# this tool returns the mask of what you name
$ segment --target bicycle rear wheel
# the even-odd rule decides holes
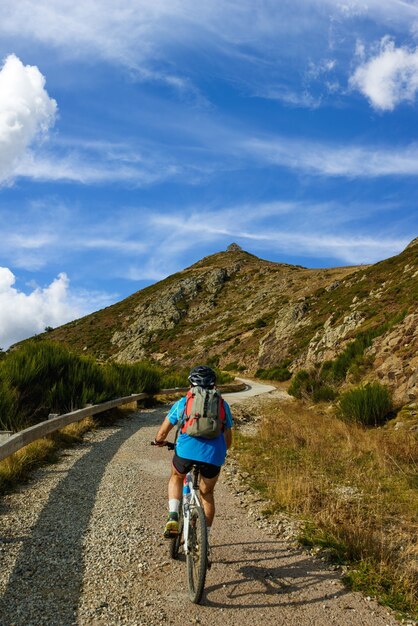
[[[178,535],[170,540],[169,551],[170,558],[174,559],[178,558],[179,549],[183,539],[183,515],[182,502],[180,502],[179,513],[179,530]]]
[[[188,575],[189,597],[193,603],[199,603],[202,596],[205,582],[207,567],[207,531],[205,515],[201,507],[195,507],[191,513],[190,522],[188,543],[189,550],[187,556],[187,567]]]

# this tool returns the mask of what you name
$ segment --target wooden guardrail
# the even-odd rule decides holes
[[[190,387],[159,390],[156,394],[146,393],[134,394],[125,397],[112,400],[96,405],[90,405],[86,407],[63,415],[51,416],[47,421],[41,422],[35,425],[11,435],[6,436],[4,442],[0,442],[0,461],[6,458],[36,440],[46,436],[70,424],[78,421],[88,416],[92,416],[110,409],[144,399],[154,395],[170,395],[187,392]],[[234,391],[239,391],[246,386],[241,384],[236,385]],[[231,391],[231,385],[228,385],[228,391]]]
[[[90,405],[84,408],[65,414],[54,417],[11,435],[7,437],[5,442],[0,444],[0,461],[36,440],[46,436],[70,424],[78,421],[88,416],[91,416],[110,409],[150,397],[156,394],[140,393],[116,399],[95,405]],[[173,389],[167,389],[157,392],[158,395],[169,395],[184,392],[189,388],[175,388]]]

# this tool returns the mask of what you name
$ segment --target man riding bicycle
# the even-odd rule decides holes
[[[165,538],[171,538],[177,535],[179,531],[179,509],[184,477],[195,463],[200,469],[200,492],[207,523],[208,535],[211,528],[215,513],[214,488],[219,477],[221,466],[225,463],[226,454],[232,442],[232,417],[229,405],[222,399],[224,411],[224,419],[222,429],[219,435],[212,438],[193,436],[179,430],[179,434],[174,455],[171,475],[168,486],[169,512],[164,534]],[[164,420],[154,440],[155,445],[164,445],[167,435],[176,426],[182,426],[185,417],[187,396],[175,402]],[[191,386],[192,391],[194,386],[209,390],[215,388],[216,374],[209,366],[197,366],[191,370],[188,378]]]

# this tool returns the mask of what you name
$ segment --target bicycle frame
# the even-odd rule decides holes
[[[198,471],[195,466],[192,471],[188,472],[184,480],[184,485],[188,486],[190,490],[190,497],[187,502],[184,497],[182,502],[183,512],[183,531],[184,549],[185,555],[189,553],[188,537],[189,539],[190,514],[194,508],[202,508],[199,496],[198,475]]]

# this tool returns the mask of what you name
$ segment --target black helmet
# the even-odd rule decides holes
[[[192,386],[200,386],[206,388],[210,388],[214,386],[216,382],[216,373],[209,366],[200,365],[193,368],[190,372],[188,379]]]

